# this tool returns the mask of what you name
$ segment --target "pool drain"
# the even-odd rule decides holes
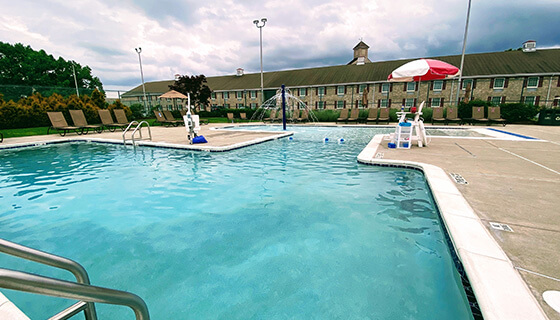
[[[514,232],[512,228],[509,225],[495,222],[490,222],[490,226],[494,229],[497,230],[510,232]]]
[[[461,184],[466,185],[469,183],[459,174],[455,173],[449,173],[450,175],[457,184]]]

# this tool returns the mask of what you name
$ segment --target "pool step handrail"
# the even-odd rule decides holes
[[[94,302],[113,304],[127,306],[133,309],[137,319],[148,320],[149,314],[145,302],[139,297],[131,293],[107,288],[92,286],[85,268],[75,261],[8,241],[0,238],[0,252],[31,261],[69,271],[75,276],[76,282],[65,281],[7,269],[0,268],[0,288],[22,291],[51,296],[80,300],[79,302],[60,312],[49,319],[58,320],[68,319],[83,310],[86,320],[97,320]]]
[[[152,140],[151,129],[149,123],[144,120],[140,122],[136,121],[134,121],[130,122],[126,129],[123,132],[123,136],[122,134],[123,140],[123,144],[127,145],[126,144],[126,134],[134,124],[136,126],[133,131],[131,137],[131,141],[132,145],[135,145],[135,135],[138,131],[140,136],[139,140],[144,140],[141,129],[143,124],[147,125],[149,136],[148,140],[149,138],[150,142]]]

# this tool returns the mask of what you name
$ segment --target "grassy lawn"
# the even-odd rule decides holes
[[[4,138],[21,137],[27,136],[42,135],[46,135],[49,127],[34,127],[32,128],[6,129],[1,129],[0,131],[4,136]],[[210,123],[227,123],[229,119],[225,118],[208,118]],[[161,124],[155,123],[156,119],[144,119],[152,126],[158,126]],[[51,134],[56,133],[56,131],[52,131]]]

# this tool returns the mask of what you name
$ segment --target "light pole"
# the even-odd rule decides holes
[[[259,20],[254,20],[253,22],[259,30],[260,32],[260,57],[261,77],[261,107],[264,103],[264,92],[263,85],[264,87],[263,80],[263,64],[262,43],[262,29],[265,25],[267,21],[267,19],[265,18],[261,18],[260,22],[262,22],[262,25],[259,24]]]
[[[146,103],[147,103],[144,81],[142,66],[141,55],[142,50],[141,47],[137,47],[139,48],[135,48],[135,50],[138,54],[139,60],[140,69],[141,73],[141,77],[143,92],[144,109],[144,113],[146,113],[148,112]]]
[[[77,81],[75,70],[74,63],[74,61],[72,61],[73,74],[75,82],[75,85],[77,97],[79,97],[79,93]]]
[[[468,3],[467,15],[466,20],[463,42],[462,52],[460,65],[458,82],[457,95],[457,106],[459,103],[459,97],[461,89],[461,83],[462,75],[464,64],[464,57],[465,53],[466,45],[468,30],[469,21],[471,5],[471,0],[469,0]]]

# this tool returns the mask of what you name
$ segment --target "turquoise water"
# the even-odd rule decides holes
[[[151,148],[133,149],[118,145],[81,143],[56,145],[0,152],[0,235],[5,239],[77,260],[88,270],[93,284],[130,291],[145,299],[153,319],[468,319],[472,317],[423,175],[419,171],[361,165],[356,162],[356,156],[377,131],[373,129],[330,129],[301,129],[291,140],[286,138],[224,153],[213,153]],[[1,290],[33,319],[44,319],[72,303],[66,300]],[[0,255],[0,266],[73,280],[69,273]],[[133,313],[128,308],[96,304],[101,319],[133,319]],[[327,144],[322,141],[327,135],[332,139]],[[337,138],[345,138],[345,143],[336,143]]]

